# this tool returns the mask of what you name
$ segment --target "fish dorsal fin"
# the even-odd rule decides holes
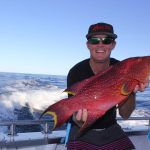
[[[90,79],[86,79],[80,82],[78,82],[74,84],[68,88],[63,91],[69,93],[67,94],[75,95],[79,93],[84,86],[88,84],[89,80]]]
[[[84,87],[91,83],[92,82],[96,79],[104,74],[110,70],[113,66],[110,66],[109,68],[102,72],[97,74],[97,75],[91,77],[80,82],[78,82],[74,84],[68,88],[63,91],[66,92],[69,94],[74,95],[78,94],[78,93],[83,91]]]

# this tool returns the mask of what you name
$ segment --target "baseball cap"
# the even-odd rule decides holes
[[[117,37],[116,33],[115,35],[114,33],[113,26],[111,24],[103,23],[96,23],[98,24],[94,24],[89,27],[88,34],[86,36],[87,40],[88,39],[93,36],[96,35],[105,34],[103,35],[108,35],[108,36],[113,38],[114,39],[118,38]]]

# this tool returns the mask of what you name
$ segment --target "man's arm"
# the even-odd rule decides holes
[[[147,83],[143,84],[145,83],[141,83],[141,84],[136,86],[133,93],[129,96],[126,102],[119,106],[119,112],[120,116],[124,119],[128,119],[133,111],[134,111],[136,104],[136,94],[134,94],[138,91],[143,92],[144,91],[147,86],[148,88],[148,81]]]
[[[135,93],[132,93],[128,98],[123,104],[119,106],[119,112],[120,116],[124,119],[128,119],[129,118],[131,114],[134,110],[136,106],[136,98]]]

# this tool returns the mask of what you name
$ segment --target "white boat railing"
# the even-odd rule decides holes
[[[16,126],[21,126],[36,125],[43,125],[43,133],[44,133],[46,134],[51,132],[51,130],[49,130],[49,124],[51,124],[55,121],[51,120],[17,120],[13,121],[0,121],[0,126],[8,126],[10,130],[8,133],[10,136],[14,136],[18,133],[15,132]]]
[[[149,120],[150,122],[150,117],[131,117],[126,120]],[[117,120],[125,120],[121,117],[117,117]]]
[[[150,128],[150,117],[131,117],[126,120],[122,119],[124,118],[118,117],[117,116],[117,120],[120,121],[126,121],[131,120],[132,122],[132,120],[136,121],[143,120],[147,120],[148,121],[147,126],[149,126]]]
[[[122,126],[123,130],[127,133],[127,135],[131,136],[138,135],[147,135],[150,130],[150,117],[131,117],[126,120],[122,119],[124,118],[118,117],[117,119],[118,123]],[[134,122],[133,124],[132,121],[136,121],[136,123]],[[122,121],[123,125],[121,123]]]
[[[30,145],[31,146],[38,144],[36,145],[42,144],[40,145],[49,144],[58,143],[58,144],[62,142],[62,138],[64,140],[66,134],[65,129],[63,130],[51,131],[50,126],[51,125],[53,124],[53,120],[19,120],[15,121],[0,121],[0,126],[7,126],[9,130],[8,133],[2,134],[1,132],[0,135],[0,148],[7,147],[14,147],[14,143],[15,143],[15,147],[22,147]],[[42,125],[42,130],[44,131],[39,132],[38,136],[38,140],[36,137],[35,139],[30,137],[30,138],[23,139],[18,137],[23,135],[21,134],[27,134],[25,135],[26,137],[28,133],[29,136],[32,136],[35,132],[24,133],[20,134],[21,133],[16,133],[16,126],[27,126],[29,125]],[[132,117],[127,120],[134,120],[138,121],[145,120],[147,121],[147,129],[145,134],[147,134],[150,130],[150,117]],[[121,118],[117,118],[118,121],[123,121],[123,119]],[[55,136],[58,132],[62,132],[58,134],[60,135]],[[127,132],[135,132],[131,130]],[[138,133],[139,132],[136,132],[136,136]]]
[[[42,126],[43,128],[43,133],[46,134],[50,133],[52,131],[49,128],[49,124],[52,124],[53,122],[53,120],[17,120],[15,121],[0,121],[0,126],[8,126],[10,130],[8,133],[10,136],[14,136],[18,133],[15,132],[16,126],[21,126],[36,125],[44,125]],[[147,126],[149,126],[150,129],[150,117],[131,117],[126,120],[122,119],[121,117],[117,117],[117,120],[120,121],[136,120],[137,121],[142,120],[146,120],[148,121]]]
[[[64,142],[65,134],[66,136],[66,131],[64,130],[58,130],[52,131],[52,129],[51,127],[53,123],[53,120],[18,120],[16,121],[0,121],[0,126],[7,126],[9,130],[8,133],[0,133],[0,149],[11,149],[9,148],[17,149],[23,147],[28,147],[44,145],[57,143],[59,144]],[[16,133],[16,126],[27,126],[30,125],[42,125],[42,129],[41,131],[33,132],[20,133]]]

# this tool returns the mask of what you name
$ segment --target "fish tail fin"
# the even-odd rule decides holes
[[[54,124],[54,128],[52,129],[54,129],[61,126],[62,125],[66,122],[68,121],[72,114],[71,108],[70,110],[68,104],[67,100],[68,98],[61,100],[58,102],[48,107],[41,115],[39,119],[41,119],[43,115],[48,114],[52,116],[53,116]]]

